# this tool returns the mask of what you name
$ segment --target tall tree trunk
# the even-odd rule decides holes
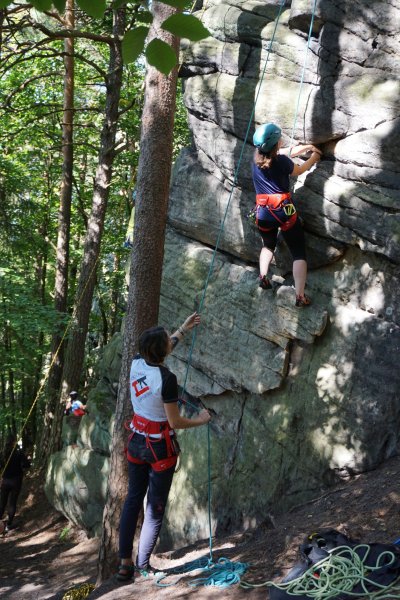
[[[61,315],[65,315],[67,311],[68,293],[68,275],[69,253],[73,168],[74,70],[74,38],[66,38],[64,44],[65,55],[64,60],[64,90],[62,136],[63,174],[60,195],[60,208],[59,212],[54,301],[55,310]],[[64,358],[64,345],[62,337],[65,326],[60,324],[56,328],[53,334],[51,348],[51,367],[49,375],[47,400],[43,426],[39,464],[45,465],[49,456],[53,450],[52,445],[52,430],[56,413],[61,383]],[[64,20],[66,29],[74,29],[75,24],[74,5],[74,0],[67,0]]]
[[[15,395],[14,378],[14,372],[10,369],[8,372],[8,388],[9,402],[11,417],[10,415],[11,429],[12,432],[15,436],[17,432],[17,424],[15,419],[16,409]],[[11,341],[10,343],[10,353],[11,351]]]
[[[96,269],[100,252],[101,242],[112,174],[112,168],[115,155],[115,143],[118,119],[118,111],[122,81],[123,64],[122,59],[121,41],[125,28],[125,7],[114,11],[113,36],[114,40],[110,50],[110,59],[108,75],[106,85],[106,104],[104,122],[101,137],[101,143],[98,164],[95,177],[92,207],[85,239],[83,256],[75,300],[74,317],[74,324],[69,338],[63,374],[61,404],[65,401],[70,390],[78,387],[83,366],[85,346],[96,278]],[[57,424],[60,430],[61,419],[57,419]],[[60,439],[58,434],[55,439]]]
[[[47,242],[37,258],[37,263],[35,268],[38,291],[42,306],[46,306],[47,265],[48,261],[49,246]],[[45,339],[44,332],[42,331],[38,334],[37,347],[41,350],[40,354],[37,358],[34,378],[32,384],[29,388],[28,399],[30,395],[30,403],[35,400],[39,391],[41,378],[43,374],[43,368],[45,357],[43,350]],[[46,163],[47,191],[47,199],[48,203],[46,215],[39,229],[40,236],[46,241],[48,235],[52,200],[51,162],[51,158]],[[38,408],[38,404],[36,401],[30,420],[32,431],[32,445],[36,443],[39,448],[39,438],[43,433],[43,419]]]
[[[127,311],[125,319],[123,354],[115,419],[108,484],[107,501],[104,511],[102,536],[99,557],[98,583],[109,576],[117,560],[119,521],[122,505],[127,492],[127,470],[124,452],[125,438],[123,424],[132,411],[129,393],[129,376],[130,366],[139,335],[144,329],[157,323],[158,318],[165,233],[172,155],[177,73],[177,68],[167,77],[149,66],[146,77],[146,87],[142,123],[133,247],[131,257],[130,280]],[[151,5],[154,18],[150,38],[156,35],[171,45],[178,56],[179,40],[160,28],[160,24],[178,10],[155,1]]]

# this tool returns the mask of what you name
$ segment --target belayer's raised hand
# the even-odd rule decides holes
[[[195,312],[189,316],[184,322],[181,327],[184,333],[192,329],[200,324],[201,317],[200,316],[197,312]]]

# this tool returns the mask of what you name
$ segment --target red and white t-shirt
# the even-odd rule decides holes
[[[130,387],[132,407],[135,413],[147,419],[154,421],[165,421],[167,419],[164,407],[164,403],[178,402],[178,388],[176,376],[166,367],[162,365],[154,365],[147,363],[140,355],[136,355],[132,362],[130,373]]]

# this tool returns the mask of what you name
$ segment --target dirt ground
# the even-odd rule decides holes
[[[306,535],[324,529],[337,529],[356,539],[366,542],[392,542],[400,538],[400,456],[388,461],[378,469],[343,482],[318,498],[285,514],[276,516],[270,525],[224,537],[215,540],[213,556],[215,563],[221,555],[231,560],[250,563],[251,567],[243,579],[259,583],[270,579],[279,580],[292,568],[298,557],[297,550]],[[26,479],[24,492],[19,502],[21,509],[15,520],[15,528],[0,539],[0,597],[9,600],[33,600],[42,599],[61,600],[66,591],[87,582],[95,582],[98,540],[88,539],[84,533],[71,527],[66,520],[49,505],[37,480],[33,477]],[[247,597],[251,600],[268,599],[268,591],[264,588],[244,590],[236,585],[223,590],[204,586],[195,588],[188,586],[189,576],[172,587],[159,588],[149,579],[138,577],[133,584],[121,585],[109,580],[90,594],[89,600],[106,600],[135,599],[146,600],[196,597],[200,600],[207,600],[215,597],[234,600]],[[176,567],[209,554],[207,540],[185,548],[154,556],[151,564],[160,569]]]

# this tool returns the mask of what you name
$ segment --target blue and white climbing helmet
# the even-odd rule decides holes
[[[261,153],[269,153],[272,149],[278,142],[281,137],[281,130],[278,126],[273,123],[268,123],[262,125],[257,128],[254,134],[253,139],[253,144],[258,148]]]

